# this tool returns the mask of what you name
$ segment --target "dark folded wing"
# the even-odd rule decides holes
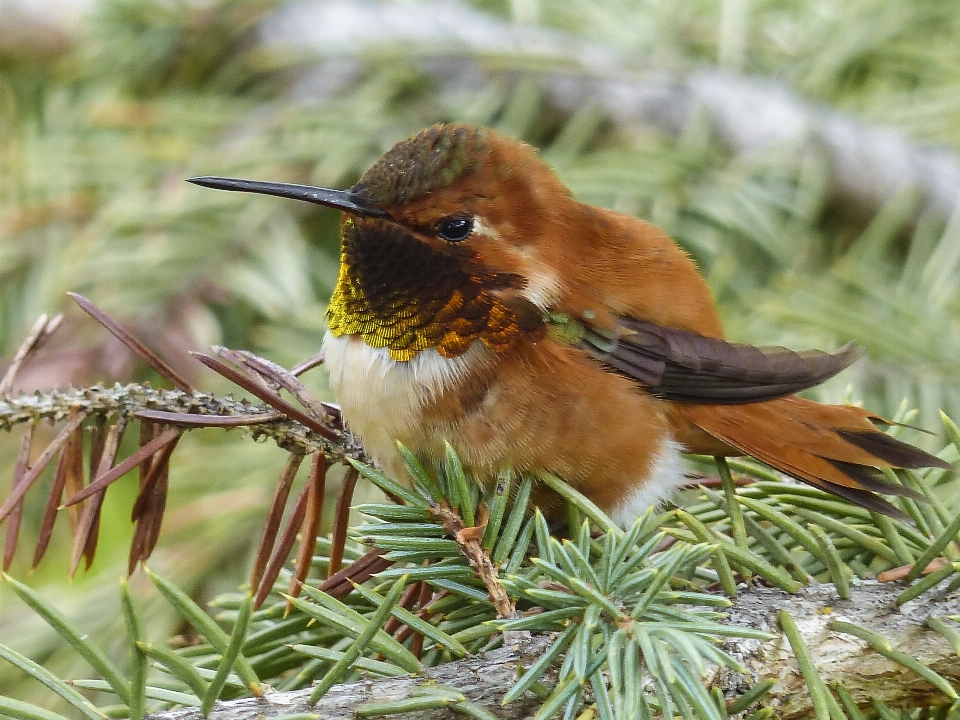
[[[579,345],[617,372],[636,380],[656,396],[675,401],[720,404],[739,404],[757,402],[788,395],[819,384],[847,367],[863,354],[863,348],[848,344],[832,354],[814,350],[794,351],[781,347],[759,347],[706,337],[694,333],[627,318],[621,318],[621,329],[615,336],[609,336],[588,325]]]

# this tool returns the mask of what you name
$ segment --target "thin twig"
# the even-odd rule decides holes
[[[352,592],[354,583],[361,584],[367,581],[374,575],[387,569],[393,565],[393,561],[384,558],[382,550],[374,548],[342,570],[330,577],[319,586],[320,590],[338,599],[342,599]]]
[[[409,584],[398,602],[398,606],[408,611],[412,609],[418,598],[422,581]],[[391,616],[383,628],[385,633],[392,636],[396,636],[397,631],[407,627],[394,615]]]
[[[298,597],[301,591],[302,584],[306,579],[309,572],[318,534],[324,505],[325,483],[327,473],[329,466],[325,457],[319,453],[315,453],[307,485],[308,491],[308,499],[300,534],[300,544],[293,572],[288,589],[288,594],[293,597]]]
[[[347,532],[350,509],[359,474],[357,470],[351,466],[346,472],[342,482],[335,512],[334,524],[331,536],[331,548],[329,556],[328,579],[336,574],[341,568]]]
[[[138,520],[143,517],[149,503],[148,499],[154,487],[163,475],[175,448],[182,434],[178,432],[174,438],[163,446],[153,459],[150,470],[142,480],[139,494],[134,503],[131,513],[131,519]]]
[[[332,441],[338,441],[337,435],[318,421],[279,397],[276,393],[269,392],[263,387],[223,363],[217,359],[203,353],[193,352],[193,356],[206,366],[228,379],[294,420]]]
[[[418,601],[419,608],[418,617],[424,620],[428,620],[432,614],[428,607],[434,593],[432,587],[424,581],[421,585]],[[411,645],[411,651],[418,659],[422,659],[422,655],[424,643],[424,637],[422,633],[416,632],[413,637]]]
[[[169,467],[170,459],[181,436],[177,436],[156,454],[148,471],[143,473],[144,463],[141,463],[140,493],[134,503],[131,516],[137,523],[131,545],[128,561],[128,574],[132,575],[138,563],[145,562],[153,552],[158,540],[164,514],[169,482]]]
[[[70,419],[61,431],[51,442],[17,485],[0,508],[0,521],[6,519],[36,481],[49,463],[63,447],[72,434],[81,424],[88,414],[80,410],[74,417]]]
[[[274,422],[285,417],[281,412],[267,412],[254,414],[234,415],[225,416],[172,412],[156,410],[144,410],[133,413],[138,419],[189,427],[239,427]]]
[[[221,346],[215,346],[211,347],[215,354],[224,361],[231,363],[245,374],[248,379],[268,391],[273,392],[278,392],[282,388],[278,383],[274,382],[248,366],[243,355],[243,351],[235,350]]]
[[[877,574],[876,578],[880,583],[897,582],[905,579],[914,568],[912,563],[883,571]],[[940,557],[933,560],[922,569],[921,574],[926,575],[931,574],[952,563],[947,557]]]
[[[45,554],[51,539],[61,501],[63,497],[66,480],[67,468],[67,453],[66,448],[60,456],[49,496],[46,505],[43,517],[31,567],[33,569],[37,567]]]
[[[100,511],[105,494],[105,489],[93,495],[84,505],[82,514],[76,532],[70,560],[69,575],[73,577],[82,558],[86,558],[86,569],[90,567],[94,558],[99,526]],[[100,455],[91,471],[93,478],[98,476],[112,466],[115,460],[126,424],[126,420],[122,419],[113,425],[105,438]]]
[[[490,599],[501,618],[510,618],[515,616],[515,605],[499,581],[497,567],[490,557],[489,553],[480,543],[487,520],[486,506],[482,506],[477,525],[472,527],[465,527],[462,519],[457,512],[444,502],[430,506],[431,513],[442,520],[444,528],[452,535],[466,559],[487,588]]]
[[[160,375],[170,381],[179,389],[185,392],[192,393],[193,389],[188,382],[177,373],[162,359],[122,327],[100,308],[87,298],[77,293],[69,292],[68,295],[85,311]]]
[[[3,568],[4,572],[8,571],[13,561],[18,539],[23,510],[23,501],[21,500],[17,505],[9,520],[6,533],[3,558]],[[13,478],[13,487],[16,488],[27,472],[31,447],[36,425],[30,425],[22,436],[16,461]]]
[[[68,499],[64,504],[68,507],[77,503],[98,492],[130,471],[142,461],[168,445],[178,439],[183,431],[178,428],[170,428],[140,448],[123,461],[112,468],[106,473],[85,488]]]
[[[48,319],[47,314],[42,314],[35,322],[28,334],[18,349],[11,363],[0,382],[0,396],[6,395],[11,391],[17,375],[26,362],[47,340],[59,326],[63,318],[63,314],[59,314],[52,319]]]
[[[307,453],[320,450],[334,462],[339,462],[347,457],[370,462],[362,448],[350,434],[343,431],[339,424],[328,426],[322,437],[287,417],[275,420],[275,410],[230,397],[219,397],[206,393],[187,393],[173,389],[156,389],[134,383],[109,387],[95,386],[78,389],[55,389],[47,392],[0,399],[0,429],[9,429],[16,425],[31,422],[49,421],[60,422],[75,408],[91,415],[106,414],[137,414],[157,409],[165,412],[210,415],[214,426],[220,422],[216,418],[245,415],[268,418],[264,423],[250,424],[249,432],[256,438],[268,437],[284,448],[300,447]],[[339,412],[335,405],[324,403],[334,423],[338,423]],[[186,427],[195,425],[188,420]],[[164,415],[157,419],[166,422]],[[328,440],[331,435],[337,439]]]
[[[91,435],[89,451],[89,482],[93,482],[100,474],[104,448],[107,437],[107,417],[102,414],[95,416],[93,431]],[[78,433],[79,444],[82,448],[83,438],[82,428]],[[79,486],[71,489],[71,494],[83,488],[82,478]],[[82,475],[82,459],[77,466]],[[107,467],[103,467],[104,472]]]
[[[281,366],[247,351],[228,351],[224,348],[217,348],[218,353],[222,350],[228,352],[231,358],[272,385],[285,389],[294,396],[313,417],[322,422],[329,422],[326,410],[318,399],[314,397],[297,377]]]
[[[142,450],[152,441],[160,435],[163,427],[161,424],[152,422],[141,422],[138,441],[138,450]],[[153,454],[142,456],[138,464],[138,470],[139,486],[141,486],[152,468]]]
[[[325,363],[325,356],[323,352],[317,354],[298,363],[292,367],[289,371],[292,375],[297,376],[301,375],[313,368]]]
[[[277,579],[283,566],[287,559],[295,541],[297,532],[303,522],[309,493],[309,487],[305,487],[298,498],[280,540],[275,547],[272,555],[265,570],[255,598],[255,607],[259,607],[265,601]]]
[[[82,426],[78,426],[68,439],[61,454],[64,461],[65,480],[64,489],[66,497],[70,497],[83,489],[85,482],[83,457],[85,434]],[[71,531],[75,533],[80,523],[82,508],[74,506],[68,509]],[[95,472],[99,458],[92,459],[91,472]],[[70,419],[80,411],[76,408],[71,408]]]
[[[295,448],[290,454],[278,479],[275,490],[274,495],[256,554],[250,576],[250,588],[260,588],[263,573],[275,544],[283,513],[294,479],[305,456],[304,451]]]

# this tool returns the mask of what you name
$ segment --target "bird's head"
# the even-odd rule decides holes
[[[556,258],[563,256],[565,218],[563,210],[574,205],[570,192],[531,146],[482,127],[459,124],[437,124],[395,145],[366,171],[358,183],[346,191],[299,185],[208,177],[190,179],[195,184],[218,189],[259,193],[301,200],[344,211],[343,230],[347,271],[356,274],[357,270],[349,266],[350,245],[365,247],[365,265],[395,265],[431,257],[445,267],[461,269],[464,277],[480,278],[486,289],[517,303],[523,301],[544,312],[559,299],[563,286]],[[413,241],[423,246],[415,252],[396,252]],[[381,277],[389,268],[383,267],[373,274]]]

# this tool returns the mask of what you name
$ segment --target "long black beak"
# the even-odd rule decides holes
[[[232,191],[248,192],[304,201],[337,209],[355,215],[365,217],[388,217],[387,213],[380,209],[364,205],[360,199],[348,190],[336,190],[296,184],[256,181],[219,177],[206,176],[190,178],[188,182],[201,186],[216,189]]]

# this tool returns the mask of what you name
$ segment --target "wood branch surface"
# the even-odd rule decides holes
[[[657,57],[633,58],[578,36],[551,29],[509,22],[454,0],[436,0],[415,4],[374,2],[370,0],[306,0],[286,4],[260,27],[265,45],[311,53],[321,60],[299,85],[293,99],[315,101],[333,95],[361,77],[369,57],[419,57],[421,68],[452,92],[479,91],[502,67],[522,69],[537,76],[550,102],[572,111],[590,102],[624,126],[648,125],[678,135],[695,115],[705,110],[718,136],[737,152],[754,153],[771,148],[794,147],[822,152],[832,165],[834,189],[845,202],[873,213],[899,191],[913,188],[925,199],[926,208],[945,218],[952,213],[960,192],[960,160],[955,153],[915,143],[895,129],[867,125],[854,118],[805,99],[777,81],[746,77],[714,69],[699,69],[683,75],[648,69],[658,67]]]
[[[810,717],[812,712],[810,698],[787,641],[779,631],[777,616],[784,609],[794,618],[826,683],[843,685],[864,708],[876,697],[895,707],[922,707],[945,703],[945,697],[913,673],[878,654],[856,638],[827,630],[830,620],[844,620],[883,634],[895,648],[919,659],[955,683],[960,680],[960,660],[943,637],[925,627],[926,618],[960,614],[960,598],[935,590],[896,609],[894,601],[904,586],[869,581],[853,588],[849,600],[839,601],[832,584],[807,586],[794,596],[773,588],[751,588],[743,592],[729,612],[728,623],[768,631],[778,636],[770,641],[732,640],[724,646],[748,668],[748,676],[719,670],[706,680],[732,698],[750,688],[756,681],[771,678],[777,682],[763,704],[774,707],[776,717],[788,720]],[[504,709],[500,704],[504,693],[516,680],[517,666],[528,667],[548,646],[550,638],[512,632],[503,649],[423,671],[419,675],[352,682],[336,686],[315,706],[309,706],[309,691],[267,692],[262,699],[249,698],[218,703],[210,717],[214,720],[258,720],[298,712],[314,712],[333,720],[350,718],[363,703],[402,700],[419,686],[443,685],[460,691],[501,718],[525,718],[538,701],[532,695]],[[155,720],[200,720],[198,710],[191,708],[155,714]],[[402,714],[403,720],[429,720],[452,717],[447,709]]]
[[[775,640],[766,642],[744,640],[728,644],[727,648],[751,670],[755,679],[775,678],[777,684],[769,697],[776,709],[775,717],[787,720],[812,717],[812,706],[789,645],[779,631],[777,616],[784,609],[794,618],[826,685],[839,684],[848,690],[861,707],[869,707],[873,697],[882,700],[892,707],[915,708],[946,703],[946,698],[912,672],[878,654],[856,637],[830,631],[826,625],[833,620],[842,620],[879,633],[888,639],[892,647],[920,660],[956,685],[960,679],[960,659],[946,639],[926,626],[926,618],[933,616],[950,623],[946,616],[960,614],[960,596],[944,594],[943,585],[897,608],[894,601],[905,585],[867,581],[853,588],[849,600],[839,600],[832,584],[806,586],[795,596],[773,588],[756,588],[744,593],[730,610],[729,624],[751,627],[779,634]],[[731,673],[713,680],[726,692],[737,689],[737,683],[746,680]]]
[[[425,670],[417,675],[358,681],[334,686],[315,706],[309,702],[310,690],[283,692],[268,692],[261,698],[248,698],[218,703],[206,720],[257,720],[297,713],[315,713],[326,720],[354,720],[356,709],[365,703],[395,701],[409,697],[411,692],[422,686],[444,686],[460,691],[470,700],[487,708],[502,720],[517,720],[530,716],[539,701],[528,692],[527,697],[506,707],[500,705],[504,694],[515,681],[517,665],[530,666],[549,647],[550,637],[531,637],[528,633],[513,633],[504,647],[487,653]],[[202,720],[198,707],[155,714],[150,717],[156,720]],[[437,720],[449,718],[454,714],[449,710],[440,709],[407,713],[397,716],[406,720]]]

